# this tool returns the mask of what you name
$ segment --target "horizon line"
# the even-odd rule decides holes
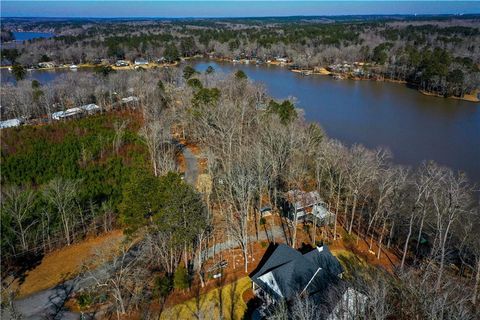
[[[182,17],[154,16],[140,16],[136,17],[122,16],[111,17],[107,16],[83,16],[79,17],[63,16],[1,16],[0,19],[8,18],[9,19],[131,19],[129,20],[136,19],[241,19],[276,18],[293,18],[297,17],[301,18],[328,17],[380,17],[411,16],[415,17],[430,16],[473,16],[480,15],[480,11],[475,13],[422,13],[418,14],[414,13],[389,13],[381,14],[383,13],[367,14],[353,14],[309,15],[289,15],[243,16],[234,17],[230,16],[186,16]]]

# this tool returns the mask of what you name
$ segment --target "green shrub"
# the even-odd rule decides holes
[[[187,271],[183,264],[180,264],[177,268],[174,274],[174,281],[173,279],[175,289],[182,289],[180,290],[187,289],[189,286],[189,276]]]
[[[77,301],[80,307],[81,308],[83,309],[88,307],[92,305],[93,304],[95,300],[94,296],[91,293],[85,292],[83,293],[82,293],[77,297]]]
[[[172,277],[167,275],[163,275],[165,276],[159,276],[155,279],[154,294],[156,297],[163,298],[167,297],[173,288]]]

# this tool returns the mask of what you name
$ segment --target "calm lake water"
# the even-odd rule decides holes
[[[392,151],[396,163],[416,166],[425,160],[432,160],[449,167],[467,172],[471,180],[480,183],[480,104],[464,101],[426,96],[401,84],[382,82],[343,80],[335,80],[327,76],[303,76],[281,67],[221,63],[201,62],[194,65],[199,71],[203,71],[211,64],[217,72],[230,72],[240,69],[244,71],[250,79],[263,83],[271,95],[277,98],[286,98],[290,96],[296,97],[298,106],[305,110],[306,120],[320,123],[330,137],[337,139],[348,145],[362,144],[370,148],[385,147]]]
[[[16,41],[22,41],[35,39],[40,38],[50,38],[54,36],[54,34],[53,33],[35,32],[13,32],[14,36]]]
[[[285,68],[272,66],[261,66],[200,61],[193,63],[197,70],[203,71],[211,64],[217,72],[230,72],[241,69],[254,81],[264,84],[271,95],[279,99],[294,96],[297,100],[297,105],[305,110],[306,120],[320,123],[330,137],[337,139],[348,145],[362,144],[370,148],[382,146],[392,151],[396,163],[408,165],[415,167],[425,160],[434,160],[442,165],[467,172],[472,181],[480,183],[480,104],[450,99],[446,99],[426,96],[401,84],[366,81],[335,80],[326,76],[303,76],[289,71]],[[63,73],[72,71],[31,71],[29,77],[44,83],[52,80]],[[11,74],[2,69],[2,82],[11,80]]]

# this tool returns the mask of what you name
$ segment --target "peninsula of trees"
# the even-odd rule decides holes
[[[466,94],[476,93],[480,85],[479,59],[480,55],[480,40],[479,17],[475,15],[458,16],[433,16],[413,17],[409,16],[325,17],[260,18],[240,19],[158,19],[134,20],[82,19],[54,21],[2,19],[4,30],[20,27],[24,30],[46,31],[55,33],[56,37],[49,39],[39,39],[9,48],[4,46],[2,57],[4,64],[18,64],[28,67],[51,61],[58,64],[98,64],[102,61],[133,60],[139,57],[152,61],[169,61],[200,56],[232,60],[248,59],[257,63],[264,63],[279,57],[289,62],[291,66],[301,70],[313,71],[317,68],[333,66],[334,72],[345,72],[341,65],[357,66],[348,70],[351,77],[366,79],[386,79],[405,82],[425,92],[442,96],[462,97]],[[3,30],[1,38],[7,41],[9,33]]]

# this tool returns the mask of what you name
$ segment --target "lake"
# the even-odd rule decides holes
[[[426,96],[401,84],[384,82],[341,80],[335,80],[330,77],[317,75],[305,76],[291,72],[285,68],[274,66],[261,66],[203,61],[192,63],[200,71],[204,71],[210,64],[218,72],[232,72],[239,69],[243,70],[251,80],[263,83],[272,96],[281,99],[293,96],[297,99],[297,105],[305,110],[305,116],[308,121],[318,122],[330,137],[337,139],[348,145],[362,144],[370,148],[385,147],[392,151],[395,163],[416,166],[425,160],[433,160],[452,169],[465,171],[472,181],[480,182],[480,104],[458,100]],[[29,76],[44,83],[52,80],[62,73],[71,71],[66,70],[61,72],[47,71],[32,71]],[[2,69],[2,81],[8,80],[8,71]]]
[[[13,34],[15,38],[16,41],[23,41],[35,39],[40,38],[50,38],[54,36],[54,34],[53,33],[37,32],[13,32]]]
[[[415,167],[424,160],[434,160],[442,165],[467,172],[472,181],[480,182],[480,104],[458,100],[426,96],[401,84],[385,82],[342,80],[335,80],[330,77],[321,75],[303,76],[281,67],[221,63],[201,62],[194,65],[201,72],[211,65],[218,71],[230,72],[240,69],[244,71],[250,79],[264,83],[270,94],[277,98],[286,98],[293,95],[297,100],[297,105],[305,110],[306,120],[320,123],[330,137],[337,139],[348,145],[362,144],[370,148],[385,147],[392,151],[396,163],[410,165]]]

